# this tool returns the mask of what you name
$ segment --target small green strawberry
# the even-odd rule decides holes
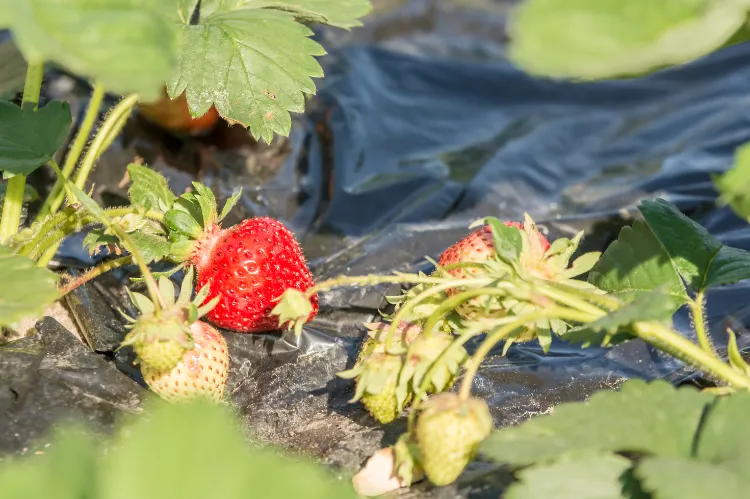
[[[487,404],[482,400],[473,397],[463,401],[454,393],[442,393],[432,397],[422,405],[422,410],[418,416],[415,431],[422,466],[428,479],[434,484],[440,486],[447,485],[455,481],[476,454],[479,444],[491,433],[493,422]]]
[[[357,378],[356,384],[355,395],[349,402],[361,401],[370,414],[381,423],[386,424],[391,422],[399,416],[405,405],[411,401],[412,395],[405,387],[398,384],[399,374],[403,365],[403,356],[376,352],[359,361],[352,369],[339,373],[338,376],[345,379]]]

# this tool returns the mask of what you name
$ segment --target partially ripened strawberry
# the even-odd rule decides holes
[[[314,282],[301,249],[292,232],[279,221],[268,217],[259,217],[247,219],[232,227],[222,228],[220,222],[237,199],[232,198],[222,212],[221,218],[217,215],[215,198],[209,189],[194,182],[195,191],[183,195],[165,215],[165,222],[170,229],[173,242],[172,260],[191,261],[197,269],[197,287],[209,287],[207,299],[219,298],[218,305],[207,314],[207,318],[215,325],[238,332],[260,332],[279,329],[279,319],[272,312],[282,294],[289,289],[304,291],[313,286]],[[307,320],[311,320],[319,310],[317,293],[309,298],[312,308]]]
[[[130,322],[128,334],[120,346],[131,345],[136,353],[143,377],[150,388],[164,399],[175,401],[205,397],[215,401],[221,399],[228,374],[229,362],[226,340],[214,328],[198,319],[216,305],[216,298],[202,306],[208,290],[203,287],[191,302],[193,275],[193,267],[189,267],[182,284],[179,296],[175,299],[175,286],[167,277],[160,277],[156,296],[154,300],[138,293],[130,293],[131,298],[141,313],[137,318],[126,317]]]
[[[572,239],[558,238],[551,244],[539,231],[534,221],[526,213],[523,223],[513,222],[503,222],[506,226],[518,229],[520,233],[520,249],[518,253],[517,270],[520,277],[527,280],[540,279],[573,285],[577,287],[590,286],[587,282],[572,279],[590,270],[596,263],[601,253],[595,252],[584,254],[570,264],[570,259],[577,249],[584,232],[579,233]],[[508,267],[490,265],[499,261],[491,227],[488,225],[472,233],[449,248],[442,254],[438,262],[441,267],[463,263],[485,264],[485,267],[443,268],[452,276],[461,279],[481,277],[504,278]],[[502,298],[492,297],[476,296],[458,305],[456,311],[463,319],[472,320],[486,316],[522,315],[533,312],[536,305],[507,297]],[[506,349],[515,341],[528,341],[537,337],[546,352],[551,342],[550,332],[565,333],[566,325],[562,321],[541,319],[536,323],[518,329],[510,335],[506,343]],[[453,296],[466,289],[458,287],[446,290],[446,295]]]
[[[167,370],[156,369],[146,364],[141,366],[141,372],[150,389],[164,399],[175,402],[192,400],[198,398],[205,398],[217,402],[221,400],[227,380],[229,368],[229,358],[226,340],[219,332],[207,323],[200,321],[195,321],[190,327],[193,339],[194,346],[191,350],[184,352],[179,362],[173,367]]]

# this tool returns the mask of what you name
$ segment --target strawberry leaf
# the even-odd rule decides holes
[[[635,322],[657,321],[662,322],[670,320],[675,310],[681,303],[676,304],[673,296],[656,291],[638,291],[633,294],[634,297],[631,302],[601,318],[595,321],[572,329],[561,337],[569,343],[582,343],[585,348],[593,344],[604,346],[613,345],[627,340],[633,337],[627,330]]]
[[[736,248],[728,247],[714,237],[702,226],[680,212],[676,206],[662,199],[651,201],[644,201],[639,208],[654,235],[682,277],[694,290],[698,291],[717,286],[733,283],[750,278],[750,252]]]
[[[738,148],[735,153],[734,164],[732,168],[720,176],[714,178],[715,185],[720,194],[719,205],[729,205],[738,215],[747,220],[750,220],[750,179],[750,143],[746,143]]]
[[[22,91],[24,84],[27,64],[23,57],[11,39],[7,39],[0,43],[0,99],[5,100],[10,100],[14,97],[16,93]],[[0,18],[3,17],[1,10],[0,12]]]
[[[119,93],[139,93],[144,100],[156,100],[161,94],[164,82],[172,72],[176,62],[175,57],[180,39],[180,32],[173,2],[144,0],[28,0],[7,2],[9,24],[14,40],[27,60],[49,60],[61,65],[73,72],[102,82],[108,90]]]
[[[703,499],[711,497],[724,498],[740,498],[745,497],[750,489],[750,480],[746,473],[737,473],[720,465],[681,458],[655,457],[646,457],[639,464],[634,473],[640,480],[644,489],[652,493],[654,498],[663,499]]]
[[[588,281],[606,292],[616,294],[627,294],[638,291],[652,291],[657,289],[672,296],[676,304],[686,303],[688,298],[685,288],[665,249],[661,246],[648,226],[642,221],[636,220],[631,227],[624,227],[619,234],[618,239],[609,246],[589,274]]]
[[[248,449],[238,420],[225,408],[207,403],[171,404],[159,400],[150,407],[148,418],[140,418],[119,433],[112,451],[103,456],[100,465],[98,494],[91,495],[102,499],[161,498],[171,497],[239,499],[248,497],[248,491],[252,491],[252,496],[267,499],[307,498],[312,499],[353,499],[357,497],[349,483],[335,480],[321,467],[309,461],[290,458],[274,450],[263,448]],[[294,480],[285,479],[281,476],[294,476]]]
[[[548,465],[533,466],[522,470],[516,475],[519,481],[511,486],[503,496],[504,499],[548,499],[552,497],[556,499],[625,499],[633,496],[623,494],[623,485],[621,481],[632,464],[628,459],[612,454],[594,454],[578,459],[563,459]]]
[[[168,185],[166,178],[152,169],[146,166],[133,163],[127,166],[128,173],[132,182],[128,192],[131,203],[135,206],[139,206],[147,210],[166,211],[173,204],[175,197]]]
[[[24,318],[41,314],[47,306],[53,303],[59,296],[57,286],[58,276],[50,270],[36,266],[34,261],[24,256],[16,255],[7,246],[0,246],[0,280],[3,284],[0,288],[0,326],[10,325]]]
[[[27,175],[51,159],[68,135],[71,123],[71,115],[69,103],[60,101],[53,101],[35,111],[30,106],[26,106],[22,109],[12,103],[0,101],[0,169],[5,179],[19,174]]]
[[[620,392],[602,391],[592,396],[587,403],[565,403],[558,405],[553,413],[535,418],[514,427],[497,430],[483,442],[479,451],[497,463],[521,466],[543,462],[551,462],[563,457],[595,452],[632,452],[674,457],[691,457],[695,437],[705,410],[716,398],[688,386],[676,389],[668,382],[659,380],[647,383],[641,380],[630,380],[622,385]]]
[[[252,1],[205,0],[200,3],[198,24],[191,24],[196,1],[181,2],[180,15],[184,25],[184,44],[179,59],[179,69],[167,85],[169,97],[175,99],[185,92],[190,111],[193,116],[203,116],[213,105],[222,117],[240,123],[249,128],[254,137],[270,143],[275,133],[287,136],[291,127],[290,112],[302,112],[305,104],[304,94],[314,94],[316,90],[312,78],[323,77],[323,71],[314,56],[325,56],[325,50],[316,42],[310,39],[313,31],[296,21],[295,17],[320,20],[329,18],[332,24],[340,26],[355,25],[357,18],[369,3],[364,0],[349,0],[345,3],[317,0],[283,0],[272,2]]]
[[[649,0],[528,0],[520,4],[511,17],[509,58],[530,73],[552,77],[583,79],[596,79],[643,74],[665,66],[681,64],[710,53],[727,42],[746,23],[748,4],[741,0],[716,1],[712,0],[671,0],[656,2]]]

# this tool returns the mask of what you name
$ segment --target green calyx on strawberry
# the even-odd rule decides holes
[[[468,353],[462,345],[453,345],[454,341],[453,335],[442,331],[436,331],[431,334],[422,334],[411,342],[408,346],[405,363],[400,375],[399,384],[408,384],[413,392],[418,393],[429,370],[431,377],[427,380],[426,393],[438,393],[450,389],[457,379],[460,369],[465,363],[468,358]]]
[[[197,286],[209,286],[208,299],[220,297],[218,304],[206,316],[212,323],[229,330],[248,333],[275,330],[280,327],[274,311],[277,302],[288,289],[303,292],[315,285],[301,249],[292,232],[277,220],[267,217],[258,217],[247,219],[234,226],[225,229],[219,225],[240,197],[238,193],[228,200],[220,215],[217,214],[216,200],[211,190],[199,183],[193,182],[194,190],[176,198],[171,208],[164,213],[164,223],[170,230],[171,250],[170,259],[179,262],[191,261],[197,270]],[[305,300],[307,306],[305,319],[309,321],[317,314],[319,297],[315,294]]]
[[[600,256],[599,252],[586,253],[570,263],[571,256],[577,251],[583,232],[578,233],[573,239],[561,238],[550,243],[540,232],[530,216],[526,213],[523,223],[513,222],[502,222],[492,217],[479,221],[487,224],[448,248],[440,257],[437,271],[443,271],[455,278],[462,279],[488,277],[499,281],[516,278],[533,284],[535,280],[555,282],[577,287],[593,287],[582,281],[573,279],[593,268]],[[533,312],[537,306],[521,299],[510,297],[488,297],[478,296],[465,301],[456,308],[456,312],[463,318],[470,321],[483,317],[501,317],[507,315],[520,315]],[[514,342],[528,341],[537,338],[546,352],[551,342],[551,330],[563,335],[568,326],[562,321],[551,321],[544,319],[526,328],[520,328],[511,334],[505,344],[506,350]],[[454,296],[467,288],[459,287],[447,290],[447,296]],[[477,264],[463,269],[459,264]]]
[[[191,330],[191,325],[211,310],[218,303],[216,298],[204,304],[208,289],[204,287],[191,302],[193,270],[190,266],[183,281],[179,296],[175,300],[175,287],[167,277],[159,277],[159,298],[156,303],[143,294],[128,291],[131,299],[141,314],[135,319],[123,314],[129,323],[126,327],[130,330],[119,347],[131,345],[137,356],[137,361],[143,365],[161,371],[170,370],[180,361],[185,353],[194,348],[193,336]]]
[[[391,315],[383,314],[383,317],[387,320],[394,320],[398,312],[404,307],[408,306],[408,310],[401,316],[401,320],[407,322],[418,323],[426,321],[445,301],[448,297],[447,293],[443,291],[434,292],[418,301],[415,299],[420,295],[428,291],[435,287],[435,284],[421,282],[397,296],[385,296],[386,300],[394,306],[394,311]],[[457,324],[450,314],[446,314],[437,324],[437,328],[445,332],[450,332]],[[418,275],[420,278],[428,276],[420,271]]]
[[[387,350],[386,338],[390,325],[385,323],[368,324],[368,337],[362,344],[358,358],[354,366],[350,369],[336,374],[343,379],[356,379],[355,394],[350,403],[360,401],[374,418],[384,424],[390,423],[400,415],[406,405],[412,400],[413,394],[407,383],[400,383],[400,376],[405,360],[404,354],[409,342],[422,332],[420,326],[403,322],[395,330],[392,340],[391,351]]]
[[[441,393],[433,396],[421,405],[421,411],[418,416],[415,431],[421,464],[428,479],[434,484],[440,486],[448,485],[456,480],[468,464],[476,455],[480,443],[490,434],[493,427],[493,421],[487,405],[483,400],[471,397],[464,401],[455,393]]]

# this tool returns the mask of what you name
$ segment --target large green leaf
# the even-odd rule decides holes
[[[26,106],[22,109],[12,103],[0,101],[0,169],[5,177],[21,174],[26,175],[50,160],[66,139],[71,123],[71,115],[69,103],[60,101],[52,101],[36,111],[30,106]]]
[[[750,252],[735,248],[728,247],[714,237],[702,226],[680,212],[676,206],[662,199],[651,201],[643,201],[639,208],[654,235],[664,249],[684,280],[695,290],[702,290],[712,287],[731,283],[750,278]]]
[[[623,494],[623,476],[632,465],[628,459],[612,454],[596,454],[578,459],[564,459],[548,465],[532,466],[517,473],[518,482],[511,485],[502,497],[508,499],[627,499],[633,496]]]
[[[4,100],[13,98],[17,92],[21,91],[24,85],[27,64],[20,52],[10,38],[0,43],[0,99]],[[0,9],[0,19],[3,13]]]
[[[589,274],[588,281],[606,292],[617,294],[627,294],[638,291],[652,291],[657,289],[673,297],[675,303],[685,303],[688,299],[684,286],[667,253],[659,243],[650,229],[643,221],[636,220],[631,227],[624,227],[619,234],[618,239],[609,246]]]
[[[28,60],[51,60],[76,73],[102,82],[108,90],[121,93],[139,93],[144,100],[153,100],[160,96],[165,81],[174,70],[180,34],[175,2],[146,0],[26,0],[9,2],[5,8],[10,8],[10,27],[15,41]]]
[[[633,323],[651,321],[666,322],[670,320],[677,305],[673,296],[657,291],[649,292],[636,292],[633,300],[620,308],[595,321],[572,329],[562,335],[562,339],[570,343],[582,343],[584,347],[593,344],[605,346],[619,343],[633,337],[627,330]]]
[[[750,413],[750,393],[740,392],[731,396],[718,399],[715,405],[709,413],[697,443],[697,459],[713,463],[721,463],[747,479],[750,466],[750,428],[744,423]]]
[[[184,43],[179,62],[179,69],[168,83],[168,94],[175,99],[185,91],[191,115],[202,116],[214,105],[222,117],[247,126],[254,137],[270,142],[275,134],[288,136],[291,126],[290,112],[303,112],[305,103],[304,94],[314,94],[316,90],[312,77],[323,77],[323,71],[314,56],[323,56],[326,52],[318,43],[309,38],[313,32],[295,19],[295,15],[303,17],[318,16],[340,26],[353,25],[369,3],[364,0],[350,0],[344,3],[318,0],[297,0],[272,2],[221,0],[204,0],[200,5],[200,18],[198,24],[190,24],[195,2],[181,2],[180,14],[184,24]]]
[[[310,462],[285,456],[272,450],[260,448],[249,449],[234,417],[224,408],[206,403],[190,405],[188,411],[180,404],[159,403],[147,418],[141,418],[121,432],[117,439],[115,451],[108,453],[101,463],[101,490],[94,497],[105,499],[209,498],[242,499],[253,497],[268,499],[306,498],[313,499],[353,499],[357,497],[349,483],[333,480],[322,467]]]
[[[746,143],[737,149],[735,153],[734,164],[732,168],[723,174],[714,178],[714,182],[720,194],[720,204],[724,205],[728,205],[740,216],[750,221],[750,143]]]
[[[654,499],[705,499],[709,498],[734,499],[743,499],[747,497],[750,490],[750,476],[746,473],[738,473],[724,466],[683,458],[647,457],[641,461],[635,471],[635,475],[639,478],[643,488],[651,492]],[[739,420],[734,424],[743,424]]]
[[[594,394],[587,403],[567,403],[558,405],[553,413],[532,419],[516,427],[498,430],[482,443],[480,451],[486,456],[499,463],[521,466],[539,462],[549,462],[564,456],[595,452],[622,451],[656,454],[662,456],[687,457],[691,455],[695,435],[705,408],[714,398],[689,386],[676,390],[666,381],[645,382],[640,380],[631,380],[622,385],[620,392],[604,391]]]
[[[743,0],[540,0],[524,0],[512,15],[510,23],[511,45],[509,51],[510,59],[532,73],[553,77],[584,79],[598,79],[641,74],[666,66],[684,63],[709,53],[726,43],[746,23],[748,3]]]
[[[34,261],[24,256],[15,255],[7,246],[0,246],[0,300],[0,326],[8,326],[24,318],[41,314],[47,306],[53,303],[59,296],[57,288],[58,276],[48,269],[37,267]]]

